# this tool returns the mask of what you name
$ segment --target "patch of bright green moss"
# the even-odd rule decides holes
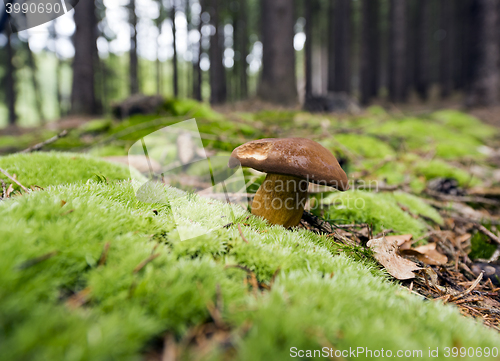
[[[395,199],[383,194],[360,191],[348,191],[346,192],[336,192],[326,197],[323,201],[323,205],[330,205],[325,212],[324,218],[330,219],[334,223],[367,223],[373,225],[375,232],[380,232],[385,229],[391,229],[400,234],[410,233],[416,237],[422,235],[426,228],[424,222],[414,218],[400,208]],[[409,200],[403,196],[400,196],[400,199]],[[414,207],[416,202],[411,202]]]
[[[76,153],[40,152],[31,154],[16,154],[0,157],[0,167],[10,173],[11,175],[16,174],[18,179],[24,186],[28,187],[34,185],[45,187],[56,184],[62,184],[86,181],[92,178],[97,174],[104,175],[110,181],[128,179],[130,178],[130,172],[128,167],[118,164],[108,162],[100,159]],[[3,174],[0,174],[0,178],[3,178],[6,182],[11,183]],[[14,184],[15,190],[19,187]]]
[[[390,146],[384,142],[371,136],[355,134],[339,134],[335,136],[335,140],[348,149],[348,150],[356,155],[366,158],[377,159],[383,159],[386,157],[391,157],[395,155],[395,151]],[[334,142],[328,140],[324,140],[325,146],[329,149],[333,149],[339,152],[343,150]]]
[[[457,180],[460,186],[472,186],[477,185],[481,182],[469,173],[462,169],[453,166],[443,161],[438,159],[433,159],[435,160],[427,161],[423,160],[419,161],[414,164],[414,170],[417,175],[422,175],[428,180],[435,178],[442,177],[449,178],[453,178]]]
[[[454,110],[449,109],[445,110],[441,110],[430,115],[431,118],[439,121],[446,126],[453,128],[465,134],[471,135],[484,142],[498,134],[498,130],[497,129],[482,122],[478,119],[468,114]]]
[[[489,259],[493,254],[497,248],[497,246],[491,243],[488,237],[483,234],[477,231],[471,238],[471,251],[469,252],[469,256],[472,260],[479,259]]]
[[[439,213],[432,207],[419,197],[411,194],[399,191],[391,193],[386,194],[393,198],[398,202],[403,205],[409,208],[409,209],[413,214],[426,216],[434,221],[439,224],[443,224],[443,220]]]
[[[250,324],[250,329],[235,345],[234,358],[244,360],[289,360],[291,347],[318,349],[324,346],[323,338],[340,350],[359,347],[391,350],[453,347],[457,343],[464,347],[494,347],[500,340],[500,336],[471,319],[463,318],[454,307],[434,302],[424,302],[388,281],[369,258],[360,263],[347,256],[328,239],[304,230],[287,231],[281,227],[273,227],[241,210],[236,213],[237,222],[243,220],[248,225],[240,227],[249,243],[244,243],[236,226],[219,229],[198,238],[182,241],[178,236],[175,227],[201,228],[209,230],[219,222],[216,218],[224,204],[194,196],[185,199],[173,218],[170,208],[164,204],[147,204],[137,201],[130,182],[108,183],[89,182],[56,187],[0,202],[0,328],[0,353],[5,359],[53,360],[135,360],[145,356],[150,342],[171,331],[180,340],[193,326],[212,321],[206,305],[215,302],[218,288],[222,299],[222,318],[235,328]],[[254,271],[259,281],[269,285],[276,271],[280,269],[271,290],[254,292],[245,281],[246,271],[226,266],[240,264]],[[84,289],[89,289],[87,302],[76,310],[66,306],[67,298]],[[27,266],[27,261],[55,251],[52,258]],[[133,270],[153,253],[159,255],[137,272]],[[107,241],[110,245],[105,264],[98,263]],[[211,357],[222,360],[224,351],[216,349]],[[373,199],[373,206],[385,200]],[[68,202],[61,207],[61,200]]]
[[[465,132],[460,132],[453,128],[433,121],[416,118],[404,118],[391,120],[368,128],[369,133],[382,134],[397,137],[401,137],[404,141],[408,149],[422,151],[426,152],[435,151],[437,156],[448,159],[464,157],[484,157],[478,150],[483,143],[472,135]]]

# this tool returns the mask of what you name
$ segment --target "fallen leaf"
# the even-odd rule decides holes
[[[436,250],[436,243],[430,243],[424,246],[416,247],[414,250],[425,256],[421,260],[418,256],[417,258],[423,262],[430,265],[440,265],[445,264],[449,261],[447,257]]]
[[[406,234],[402,235],[397,235],[387,236],[385,237],[388,242],[392,242],[396,241],[397,245],[400,249],[407,249],[411,248],[411,241],[413,236],[410,234]]]
[[[13,184],[10,184],[6,192],[6,198],[9,198],[11,193],[14,191]]]
[[[409,260],[402,258],[397,252],[397,241],[388,242],[385,236],[381,238],[369,240],[367,246],[373,250],[375,259],[386,268],[387,271],[394,277],[401,280],[415,278],[415,274],[412,272],[421,269],[415,263]]]

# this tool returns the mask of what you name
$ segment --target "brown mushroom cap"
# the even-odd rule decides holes
[[[229,167],[232,168],[240,164],[245,167],[249,167],[267,173],[273,173],[293,176],[305,179],[311,182],[331,186],[343,191],[349,189],[347,176],[332,153],[318,143],[309,139],[301,138],[267,138],[248,142],[234,149],[229,162]]]

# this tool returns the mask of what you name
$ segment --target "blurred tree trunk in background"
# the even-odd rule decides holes
[[[261,25],[263,49],[261,80],[259,86],[258,93],[261,98],[267,101],[280,104],[291,105],[297,103],[297,87],[295,69],[294,29],[295,22],[294,11],[294,2],[290,0],[261,0]]]
[[[97,29],[97,22],[94,3],[93,1],[82,1],[74,15],[76,30],[74,34],[74,43],[75,53],[73,61],[73,77],[71,99],[71,112],[74,114],[97,114],[95,94],[94,77],[95,66],[94,61],[97,50],[95,33]]]
[[[129,71],[130,93],[135,94],[139,92],[138,67],[137,42],[137,18],[136,11],[135,0],[130,0],[129,5],[129,19],[132,33],[131,36],[130,48],[129,57],[130,67]]]
[[[7,63],[6,70],[7,68],[6,76],[8,111],[8,121],[10,125],[16,124],[17,120],[17,115],[15,109],[16,100],[15,77],[15,67],[13,62],[14,52],[11,40],[12,36],[11,31],[10,24],[6,24],[6,34],[7,38],[6,47]]]
[[[178,82],[178,62],[177,45],[176,26],[175,22],[176,12],[176,0],[171,0],[171,8],[170,12],[172,25],[173,45],[173,57],[172,61],[173,69],[173,91],[174,97],[178,97],[179,93]]]
[[[305,33],[306,37],[305,48],[305,99],[306,101],[312,97],[312,33],[312,26],[313,18],[312,14],[313,0],[305,0],[304,2],[305,22]]]
[[[379,0],[363,0],[362,5],[362,20],[361,24],[362,28],[361,51],[360,88],[361,104],[367,105],[373,97],[377,96],[379,81],[379,48],[380,44],[379,39],[379,17],[380,5]]]
[[[240,61],[239,70],[240,92],[240,98],[245,100],[248,96],[248,81],[247,68],[248,70],[247,58],[249,50],[248,39],[248,11],[247,0],[240,0],[239,5],[240,5],[239,12],[239,31],[237,35],[237,42],[239,47]]]
[[[405,70],[406,56],[406,20],[407,0],[391,0],[390,17],[390,21],[389,58],[389,97],[392,102],[401,102],[406,100],[406,74]]]
[[[330,39],[329,44],[329,51],[328,62],[329,66],[328,73],[328,91],[339,92],[345,92],[349,94],[351,90],[351,15],[352,11],[351,0],[337,0],[331,4],[331,12],[333,12],[332,25],[329,32]]]
[[[162,25],[165,19],[165,9],[162,0],[158,0],[159,15],[157,19],[155,19],[155,23],[158,31],[158,35],[156,41],[156,59],[155,63],[156,67],[156,92],[158,95],[162,94],[162,89],[163,85],[162,78],[163,74],[162,73],[162,64],[160,60],[160,38],[162,31]]]
[[[40,85],[37,76],[38,70],[37,66],[36,61],[31,50],[29,46],[29,41],[24,44],[26,44],[26,48],[28,59],[28,65],[30,69],[30,78],[32,85],[34,93],[35,103],[35,109],[42,124],[46,123],[43,110],[42,100],[42,96],[40,90]]]
[[[202,15],[205,10],[204,5],[204,0],[199,0],[200,8],[201,8],[199,16],[198,32],[200,36],[198,43],[198,52],[196,60],[193,63],[193,98],[199,101],[202,101],[202,95],[201,91],[202,85],[202,73],[200,65],[201,56],[203,52],[202,45],[202,34],[201,32],[203,23],[202,19]]]
[[[476,106],[488,106],[496,103],[498,97],[499,75],[498,63],[499,59],[498,28],[498,0],[474,0],[470,14],[472,18],[473,40],[472,45],[470,50],[472,75],[470,87],[468,89],[466,100],[466,105],[471,107]]]
[[[443,32],[442,36],[444,37],[440,43],[440,60],[439,69],[441,92],[441,97],[445,98],[449,96],[453,89],[453,72],[455,60],[453,54],[454,54],[453,47],[453,39],[455,38],[454,29],[454,2],[447,0],[440,0],[440,28]]]
[[[429,35],[430,21],[431,0],[419,0],[418,5],[416,8],[416,23],[417,29],[416,29],[415,70],[415,88],[421,99],[426,100],[428,96],[428,92],[430,76],[429,71],[429,64],[430,60],[429,45],[430,33]]]
[[[215,27],[215,31],[210,40],[210,47],[209,51],[210,63],[210,77],[211,95],[210,102],[213,104],[220,104],[225,102],[227,97],[226,76],[223,61],[224,39],[224,35],[223,30],[221,33],[221,24],[219,18],[219,0],[211,0],[211,4],[210,19],[211,25]]]

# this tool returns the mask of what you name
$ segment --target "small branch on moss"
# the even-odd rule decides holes
[[[110,243],[108,242],[106,242],[104,246],[103,252],[101,254],[100,258],[98,262],[98,266],[101,266],[105,264],[107,257],[110,246]]]
[[[177,360],[178,353],[177,350],[177,344],[176,344],[174,336],[170,333],[168,333],[165,337],[164,342],[164,346],[161,360],[164,361],[173,361]]]
[[[40,150],[42,148],[46,145],[50,144],[67,135],[68,131],[67,130],[63,130],[62,132],[42,142],[28,148],[19,152],[20,153],[28,153]]]
[[[5,181],[2,179],[0,179],[0,180],[2,184],[2,199],[8,198],[7,197],[7,193]]]
[[[14,182],[19,186],[26,192],[29,193],[29,189],[27,188],[23,185],[16,179],[12,176],[6,171],[4,169],[0,168],[0,172],[1,172],[7,177]]]
[[[247,243],[247,244],[249,243],[247,239],[244,236],[241,228],[241,224],[239,222],[237,228],[238,226],[238,229],[239,233],[243,241]]]
[[[133,273],[137,273],[143,268],[150,262],[157,258],[160,254],[161,253],[158,253],[150,255],[147,259],[146,259],[139,264],[139,265],[134,268]]]
[[[24,262],[17,266],[17,269],[22,270],[29,268],[35,265],[51,258],[57,254],[59,252],[55,251],[53,251],[46,254],[30,259]]]
[[[78,308],[84,304],[89,301],[91,291],[90,287],[86,287],[86,288],[82,290],[75,294],[67,300],[66,304],[69,308],[74,309]]]
[[[494,234],[489,230],[487,228],[480,224],[475,224],[475,228],[480,232],[482,233],[491,239],[491,240],[500,245],[500,237]]]
[[[474,203],[491,205],[495,206],[500,205],[500,202],[498,201],[482,197],[474,196],[455,196],[442,194],[438,192],[427,189],[424,192],[428,195],[437,199],[444,201],[460,202],[467,203]]]

